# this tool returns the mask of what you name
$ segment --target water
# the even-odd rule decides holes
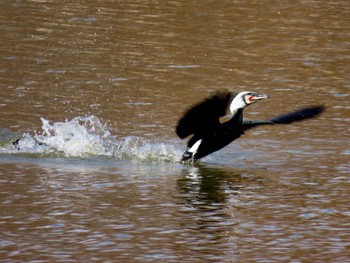
[[[326,262],[350,262],[349,201],[349,174],[350,170],[349,123],[350,7],[348,1],[299,1],[295,2],[253,1],[190,2],[186,1],[118,3],[106,1],[65,3],[46,1],[4,1],[0,13],[1,29],[0,58],[0,262]],[[262,127],[250,131],[237,141],[194,166],[177,163],[186,144],[173,133],[177,120],[189,106],[220,87],[236,91],[248,90],[269,94],[269,99],[250,106],[244,113],[250,118],[267,118],[305,106],[323,104],[328,108],[318,119],[286,126]],[[18,145],[12,145],[13,141],[21,137]]]

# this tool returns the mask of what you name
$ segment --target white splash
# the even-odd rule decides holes
[[[41,118],[43,131],[42,135],[35,135],[34,137],[39,143],[55,149],[56,151],[61,152],[68,157],[84,157],[96,155],[110,155],[108,148],[106,144],[106,140],[110,134],[106,128],[96,116],[86,116],[88,117],[79,116],[69,121],[52,123],[48,120]]]
[[[127,159],[143,161],[150,162],[175,162],[179,160],[181,156],[182,151],[173,144],[168,144],[157,142],[153,142],[140,137],[129,136],[116,143],[115,157],[122,160]]]
[[[116,140],[115,138],[111,136],[107,126],[102,123],[96,116],[79,116],[64,122],[55,122],[42,118],[42,132],[33,135],[23,134],[21,138],[16,145],[10,145],[8,150],[2,150],[1,153],[11,153],[38,154],[45,157],[53,157],[58,156],[62,157],[87,158],[97,156],[104,156],[114,158],[117,160],[135,160],[145,162],[175,162],[179,160],[181,156],[182,150],[174,144],[150,141],[143,138],[130,136]]]

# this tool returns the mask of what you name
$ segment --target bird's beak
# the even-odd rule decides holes
[[[246,100],[247,105],[254,103],[258,101],[269,97],[268,95],[264,94],[259,94],[255,95],[247,95],[249,96],[245,97],[245,102]]]
[[[250,101],[254,101],[253,102],[263,99],[269,98],[269,95],[265,94],[259,94],[255,96],[251,96]]]

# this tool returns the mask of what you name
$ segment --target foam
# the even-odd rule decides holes
[[[159,141],[152,141],[141,137],[129,136],[123,138],[115,139],[111,134],[108,127],[104,124],[95,116],[79,116],[72,119],[61,122],[54,122],[41,117],[42,127],[42,131],[31,135],[27,133],[22,134],[21,138],[16,146],[9,143],[4,147],[0,148],[2,153],[39,155],[42,157],[88,158],[99,156],[104,156],[118,160],[135,160],[145,162],[176,162],[180,159],[182,151],[178,145]]]

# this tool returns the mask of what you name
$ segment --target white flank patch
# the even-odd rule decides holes
[[[199,140],[188,150],[188,152],[193,153],[197,152],[198,149],[202,141],[202,140],[203,139]]]

